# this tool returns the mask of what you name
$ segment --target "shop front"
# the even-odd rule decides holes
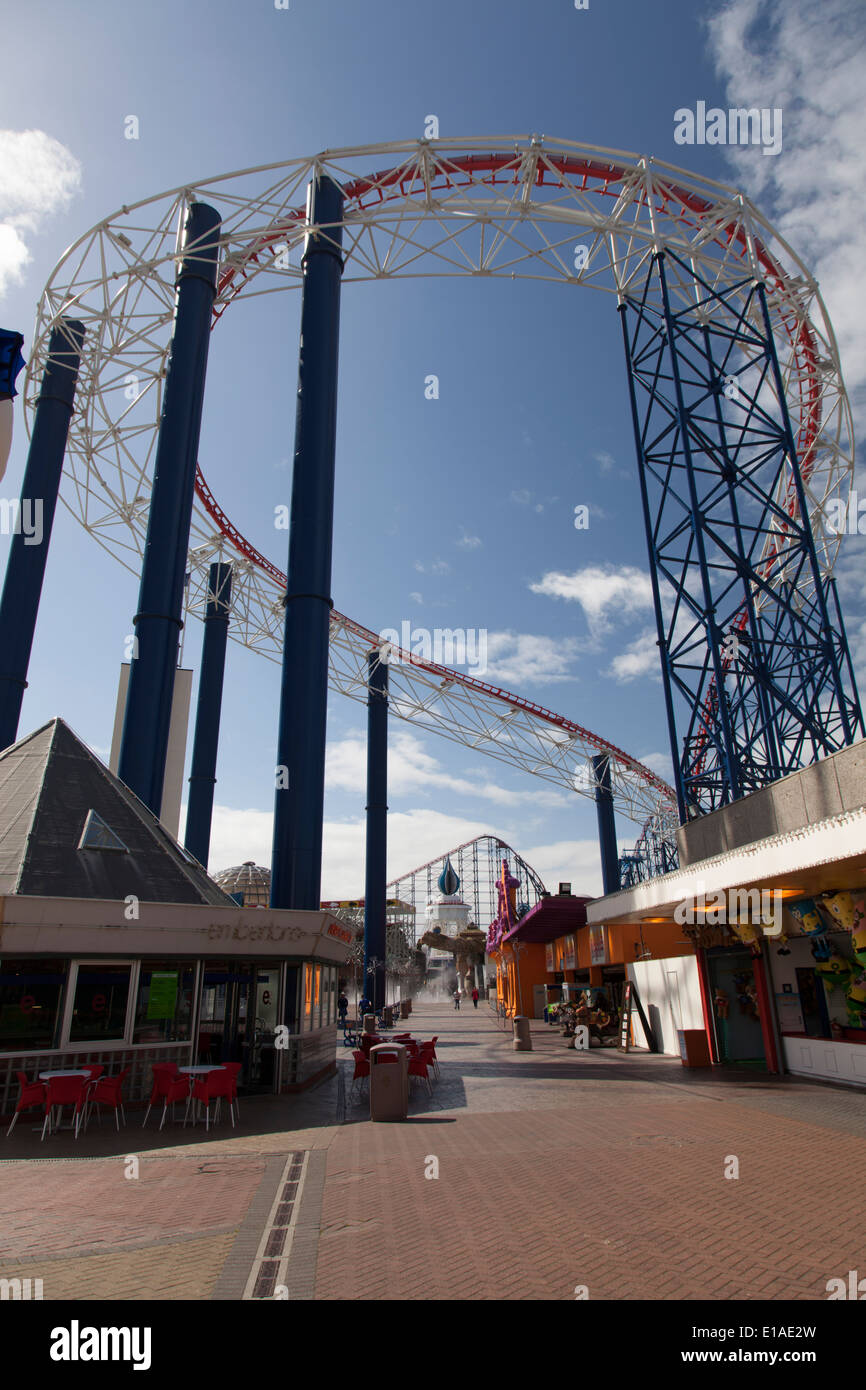
[[[866,1085],[866,894],[842,890],[786,903],[786,938],[771,954],[771,981],[786,1069],[792,1073],[852,1084]]]
[[[507,920],[493,924],[488,941],[488,953],[497,970],[497,996],[509,1016],[522,1015],[542,1019],[549,1004],[564,1000],[574,985],[578,934],[585,923],[585,906],[589,899],[565,893],[546,896],[515,925]]]

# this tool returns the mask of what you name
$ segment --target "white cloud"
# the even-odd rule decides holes
[[[566,840],[532,846],[521,852],[522,856],[540,876],[548,890],[555,893],[560,882],[571,882],[573,894],[580,896],[600,896],[602,889],[599,847],[596,839]]]
[[[541,500],[534,500],[535,494],[527,489],[511,490],[510,497],[511,501],[521,506],[527,506],[532,505],[532,510],[537,514],[543,514],[546,508],[559,501],[557,496],[549,496]]]
[[[501,806],[533,805],[548,807],[560,807],[567,804],[567,794],[543,785],[536,789],[503,787],[488,779],[486,766],[483,770],[468,768],[465,776],[456,776],[444,769],[438,760],[428,752],[419,738],[408,730],[397,728],[389,736],[388,795],[393,797],[431,790],[486,800]],[[362,734],[350,734],[344,738],[328,743],[326,757],[326,789],[347,791],[363,796],[366,788],[366,740]]]
[[[471,550],[479,548],[483,543],[480,537],[463,532],[465,533],[457,540],[456,545],[462,549]]]
[[[774,158],[761,157],[756,150],[727,147],[726,154],[736,168],[737,179],[809,267],[818,281],[838,340],[844,376],[851,396],[859,399],[858,420],[866,423],[866,341],[862,332],[866,301],[862,268],[866,260],[866,142],[863,137],[864,48],[866,44],[862,0],[784,0],[732,0],[709,21],[710,49],[731,105],[783,109],[783,151]]]
[[[451,566],[444,560],[438,558],[427,566],[417,560],[414,565],[415,570],[420,573],[441,574],[445,574],[450,572]]]
[[[9,285],[23,281],[24,271],[31,258],[26,244],[20,234],[12,225],[0,223],[0,294],[4,293]]]
[[[423,597],[421,593],[417,591],[412,591],[409,595],[410,600],[420,606],[423,606]]]
[[[661,670],[656,630],[654,627],[645,630],[620,653],[612,660],[609,671],[618,681],[627,682],[639,677],[652,676],[660,678]]]
[[[0,129],[0,294],[13,284],[21,282],[31,257],[26,238],[38,232],[45,220],[64,211],[81,189],[82,168],[75,156],[57,140],[40,130],[13,131]]]
[[[866,615],[866,536],[845,534],[842,538],[834,572],[837,584],[855,676],[862,702],[866,705]],[[860,499],[866,497],[866,473],[860,472],[855,480],[854,491]]]
[[[250,809],[237,809],[215,803],[213,814],[209,861],[209,871],[212,875],[222,869],[235,866],[252,859],[256,864],[269,866],[271,862],[273,823],[273,812]],[[181,814],[181,825],[185,824],[187,807],[183,806]]]
[[[649,574],[632,566],[587,566],[570,574],[555,571],[549,572],[538,582],[530,585],[531,592],[579,603],[583,610],[592,635],[597,637],[612,629],[614,617],[627,619],[652,606],[652,592]]]
[[[594,460],[598,463],[600,472],[604,474],[612,471],[615,466],[615,459],[608,451],[600,451],[594,454]]]
[[[571,666],[581,650],[578,641],[572,638],[559,639],[538,635],[502,631],[487,634],[487,670],[482,678],[490,683],[521,688],[528,683],[538,684],[563,682],[578,679]]]
[[[674,778],[670,752],[652,752],[640,756],[638,760],[641,764],[647,767],[672,786]]]

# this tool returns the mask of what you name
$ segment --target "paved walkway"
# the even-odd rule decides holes
[[[584,1288],[591,1299],[729,1299],[824,1300],[828,1280],[865,1266],[859,1180],[866,1158],[866,1093],[752,1072],[688,1071],[676,1059],[568,1049],[557,1031],[533,1023],[533,1053],[515,1053],[503,1027],[483,1002],[478,1009],[419,1005],[411,1018],[416,1037],[437,1034],[442,1075],[431,1098],[418,1086],[405,1124],[371,1124],[366,1103],[345,1103],[349,1053],[339,1056],[342,1075],[307,1096],[241,1101],[242,1123],[235,1132],[142,1131],[133,1115],[119,1138],[110,1129],[40,1142],[23,1120],[0,1154],[0,1277],[42,1277],[45,1299],[161,1298],[477,1299],[573,1299]],[[836,1194],[799,1220],[797,1193]]]

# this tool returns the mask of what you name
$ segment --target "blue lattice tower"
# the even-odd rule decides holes
[[[749,278],[717,289],[704,282],[690,265],[670,251],[654,254],[645,281],[620,304],[666,705],[681,821],[728,803],[850,743],[864,731],[836,590],[816,553],[763,282]]]

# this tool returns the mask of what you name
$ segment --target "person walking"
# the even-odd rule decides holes
[[[454,992],[454,1000],[455,1010],[459,1011],[460,1007],[460,991],[458,987]]]
[[[347,1016],[349,1005],[349,1000],[344,991],[342,991],[338,999],[338,1006],[337,1004],[340,1025],[345,1033],[346,1028]]]
[[[477,987],[474,987],[471,992],[471,996],[474,1008],[477,1009],[478,1005],[479,993]]]

